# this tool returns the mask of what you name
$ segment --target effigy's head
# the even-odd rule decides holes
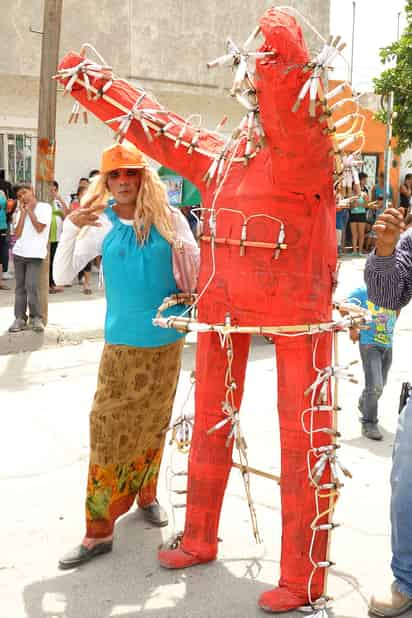
[[[266,52],[273,52],[273,58],[266,62],[274,61],[279,66],[283,64],[286,67],[292,65],[305,65],[309,60],[309,54],[304,40],[302,31],[295,18],[287,13],[273,8],[269,8],[260,19],[260,26],[264,41],[259,51]]]
[[[296,191],[296,187],[304,187],[314,193],[321,193],[316,187],[330,185],[330,195],[332,196],[332,178],[333,160],[330,156],[332,145],[329,137],[325,131],[325,123],[321,118],[323,111],[318,103],[321,90],[320,73],[315,75],[315,68],[309,54],[300,25],[295,17],[282,10],[270,8],[262,16],[259,23],[260,31],[263,41],[256,54],[256,69],[253,78],[257,107],[267,146],[271,151],[276,181]]]

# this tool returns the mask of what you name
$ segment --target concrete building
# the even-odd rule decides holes
[[[93,44],[119,76],[139,83],[154,94],[168,108],[186,117],[194,113],[201,113],[203,126],[214,128],[225,114],[231,118],[225,128],[229,129],[240,119],[241,109],[229,98],[228,87],[231,82],[231,72],[229,68],[207,70],[206,62],[222,54],[228,35],[241,44],[256,26],[259,17],[265,9],[274,3],[270,0],[256,0],[252,2],[211,0],[207,4],[196,0],[101,0],[64,0],[60,58],[70,49],[79,50],[84,41]],[[31,30],[42,30],[43,0],[15,0],[12,4],[7,0],[0,0],[2,19],[0,24],[0,166],[12,182],[24,179],[30,181],[34,178],[40,61],[42,35]],[[90,117],[88,125],[67,125],[73,99],[59,95],[58,101],[56,147],[56,178],[60,181],[63,194],[68,194],[76,188],[78,179],[97,166],[100,152],[112,139],[111,130]],[[324,37],[329,33],[330,0],[289,0],[289,5],[296,7]],[[307,29],[309,47],[314,51],[319,48],[319,40]]]

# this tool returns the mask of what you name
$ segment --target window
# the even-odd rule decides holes
[[[13,184],[21,182],[33,183],[34,178],[33,168],[34,170],[33,151],[34,136],[22,133],[0,132],[0,169],[4,169],[6,179]]]
[[[372,187],[376,182],[378,177],[379,161],[379,154],[366,154],[366,153],[361,155],[364,163],[363,167],[363,171],[368,175],[367,185],[368,187]]]

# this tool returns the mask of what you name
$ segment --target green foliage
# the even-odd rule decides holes
[[[385,69],[378,78],[374,79],[375,90],[377,94],[385,95],[392,91],[394,92],[394,106],[393,133],[398,139],[397,151],[401,153],[412,146],[412,0],[407,0],[405,10],[407,25],[400,39],[387,47],[381,49],[380,57],[383,64],[396,63],[392,68]],[[381,112],[378,116],[380,120],[385,121],[385,114]]]

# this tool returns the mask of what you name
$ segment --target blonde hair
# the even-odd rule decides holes
[[[156,172],[147,167],[140,170],[141,174],[141,181],[136,201],[134,228],[137,240],[140,244],[144,244],[148,237],[151,225],[154,225],[161,236],[171,244],[174,242],[174,231],[171,220],[172,211],[169,205],[165,186]],[[99,174],[94,177],[89,186],[86,194],[81,200],[81,205],[90,199],[96,197],[96,204],[102,204],[101,213],[106,207],[108,202],[111,197],[107,184],[108,174]]]

